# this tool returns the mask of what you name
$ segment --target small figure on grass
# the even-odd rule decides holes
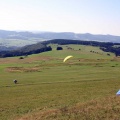
[[[12,81],[15,82],[13,83],[17,84],[17,80],[16,79]]]

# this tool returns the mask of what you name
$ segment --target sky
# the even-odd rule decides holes
[[[81,33],[102,34],[107,34],[116,35],[120,36],[120,0],[1,0],[0,3],[0,29],[5,30],[14,30],[35,31],[40,31],[59,32],[68,32]]]

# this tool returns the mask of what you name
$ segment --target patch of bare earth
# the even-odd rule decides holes
[[[39,68],[35,67],[30,68],[18,67],[7,67],[6,70],[8,72],[38,72],[39,70]]]

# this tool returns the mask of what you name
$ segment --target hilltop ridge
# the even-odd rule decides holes
[[[6,46],[11,47],[15,46],[19,47],[31,44],[35,44],[35,43],[47,40],[56,39],[66,39],[79,40],[90,41],[107,42],[120,43],[120,36],[111,35],[107,34],[109,35],[96,34],[84,33],[65,32],[38,32],[22,31],[12,31],[4,30],[0,30],[0,45],[2,46]]]

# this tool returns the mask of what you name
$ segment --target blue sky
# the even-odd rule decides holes
[[[98,34],[106,34],[119,35],[120,37],[120,29],[119,31],[120,25],[120,0],[3,0],[1,1],[0,2],[0,29],[9,30],[14,30],[41,31],[63,32],[87,33]]]

